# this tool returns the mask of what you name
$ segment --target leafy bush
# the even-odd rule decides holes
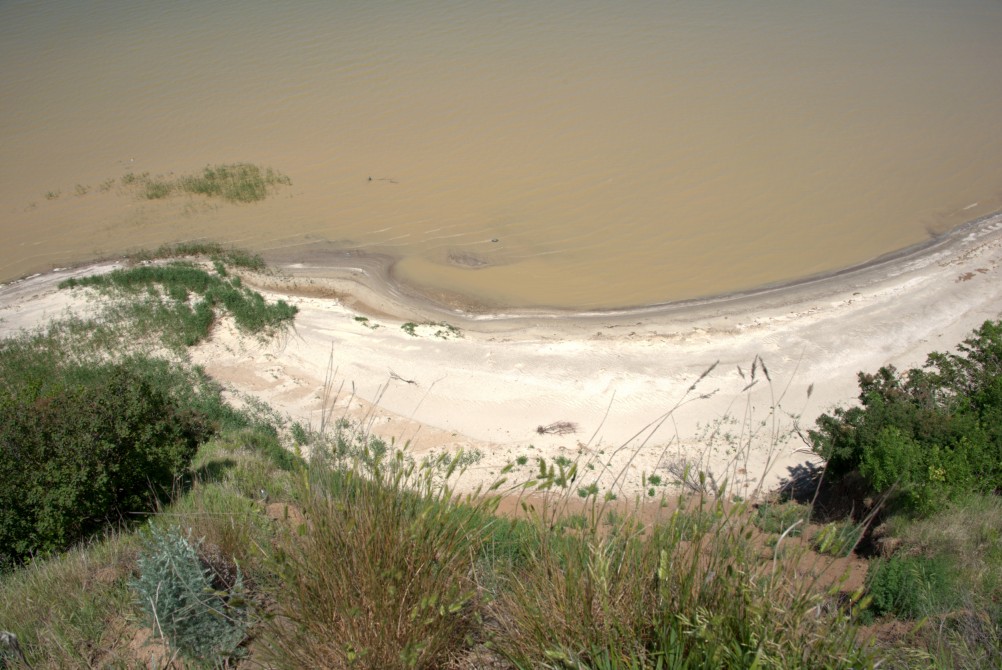
[[[921,515],[928,514],[948,500],[969,492],[989,493],[1002,488],[1002,323],[986,322],[958,347],[959,354],[930,353],[924,369],[912,369],[902,375],[892,366],[882,368],[875,374],[859,373],[860,406],[838,409],[817,419],[817,429],[809,432],[812,448],[828,462],[828,474],[836,479],[857,470],[875,493],[891,493],[890,506]]]
[[[954,602],[955,594],[952,576],[954,570],[946,557],[907,556],[894,556],[887,560],[878,560],[871,563],[867,576],[867,586],[872,599],[870,609],[876,615],[891,614],[904,619],[914,619],[942,611]]]
[[[235,586],[222,594],[213,587],[210,570],[203,568],[194,546],[177,529],[163,530],[151,525],[146,546],[138,561],[140,575],[132,584],[148,623],[154,631],[188,658],[216,664],[235,653],[246,636],[246,613],[242,595],[242,580],[238,572]]]
[[[60,550],[105,526],[110,521],[133,519],[135,514],[150,511],[158,498],[167,496],[193,456],[198,443],[213,431],[207,414],[183,405],[162,386],[151,381],[134,365],[119,363],[54,367],[28,355],[4,357],[0,369],[9,370],[10,358],[34,364],[9,377],[7,387],[0,389],[0,535],[0,563],[11,565],[36,554]]]

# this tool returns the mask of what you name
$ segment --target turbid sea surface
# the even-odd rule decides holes
[[[392,277],[433,296],[485,306],[625,307],[725,293],[837,270],[901,249],[1002,207],[1002,4],[995,0],[765,0],[754,2],[657,1],[445,2],[240,2],[5,1],[0,7],[0,280],[164,242],[211,238],[291,261],[358,250],[394,259]],[[276,168],[293,180],[261,203],[237,205],[183,195],[151,202],[120,184],[127,174],[180,175],[239,160]]]

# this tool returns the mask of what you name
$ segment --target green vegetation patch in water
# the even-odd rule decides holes
[[[148,173],[125,175],[122,179],[123,186],[137,187],[142,198],[153,200],[166,198],[179,193],[184,193],[224,199],[229,202],[240,203],[256,202],[264,199],[279,186],[288,186],[292,183],[290,178],[270,168],[262,168],[249,162],[208,166],[199,174],[176,177],[152,176]]]

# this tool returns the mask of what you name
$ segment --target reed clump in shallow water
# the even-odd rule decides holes
[[[152,176],[148,173],[125,175],[122,179],[123,186],[137,187],[141,197],[151,200],[163,199],[181,193],[217,198],[234,203],[250,203],[262,200],[280,186],[288,186],[292,183],[290,178],[271,168],[262,168],[249,162],[208,166],[199,174],[176,177]]]

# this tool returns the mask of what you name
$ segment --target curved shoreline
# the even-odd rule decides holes
[[[338,401],[337,411],[366,422],[374,434],[407,446],[417,456],[467,448],[483,455],[463,482],[469,488],[489,482],[508,462],[525,455],[531,471],[534,457],[584,459],[596,467],[587,478],[630,494],[643,490],[644,474],[658,472],[667,480],[668,465],[685,461],[728,478],[741,491],[770,488],[804,467],[813,457],[797,434],[823,412],[856,399],[856,373],[892,364],[902,368],[921,366],[929,352],[950,350],[982,322],[1002,316],[1002,213],[980,219],[921,246],[825,277],[718,298],[629,310],[572,314],[529,312],[484,317],[446,310],[397,290],[379,271],[383,259],[349,255],[337,278],[311,278],[305,265],[280,275],[240,273],[269,299],[286,299],[300,308],[293,331],[269,343],[240,335],[226,318],[220,321],[210,340],[190,351],[192,359],[233,392],[252,395],[304,424],[316,419],[327,366],[333,358],[338,382],[352,393]],[[51,273],[0,286],[0,336],[62,316],[67,308],[88,309],[77,294],[55,288],[62,278],[116,268],[122,263],[104,263]],[[538,434],[537,427],[565,421],[577,427],[570,435]],[[430,324],[444,321],[458,328],[455,333]]]
[[[360,250],[315,252],[316,261],[284,261],[272,254],[269,264],[282,273],[277,277],[256,276],[253,281],[262,288],[291,288],[319,294],[332,293],[349,296],[357,302],[361,310],[396,316],[403,320],[418,318],[428,320],[447,318],[472,326],[488,327],[492,321],[513,324],[536,323],[540,320],[622,322],[638,317],[655,318],[668,315],[693,320],[712,315],[729,314],[839,294],[848,287],[863,288],[938,261],[945,255],[957,254],[1002,235],[1002,210],[974,220],[926,240],[853,266],[799,278],[722,294],[646,305],[580,310],[557,308],[499,308],[479,307],[456,293],[448,300],[438,300],[420,287],[398,281],[392,270],[398,259],[387,255],[368,253]]]

